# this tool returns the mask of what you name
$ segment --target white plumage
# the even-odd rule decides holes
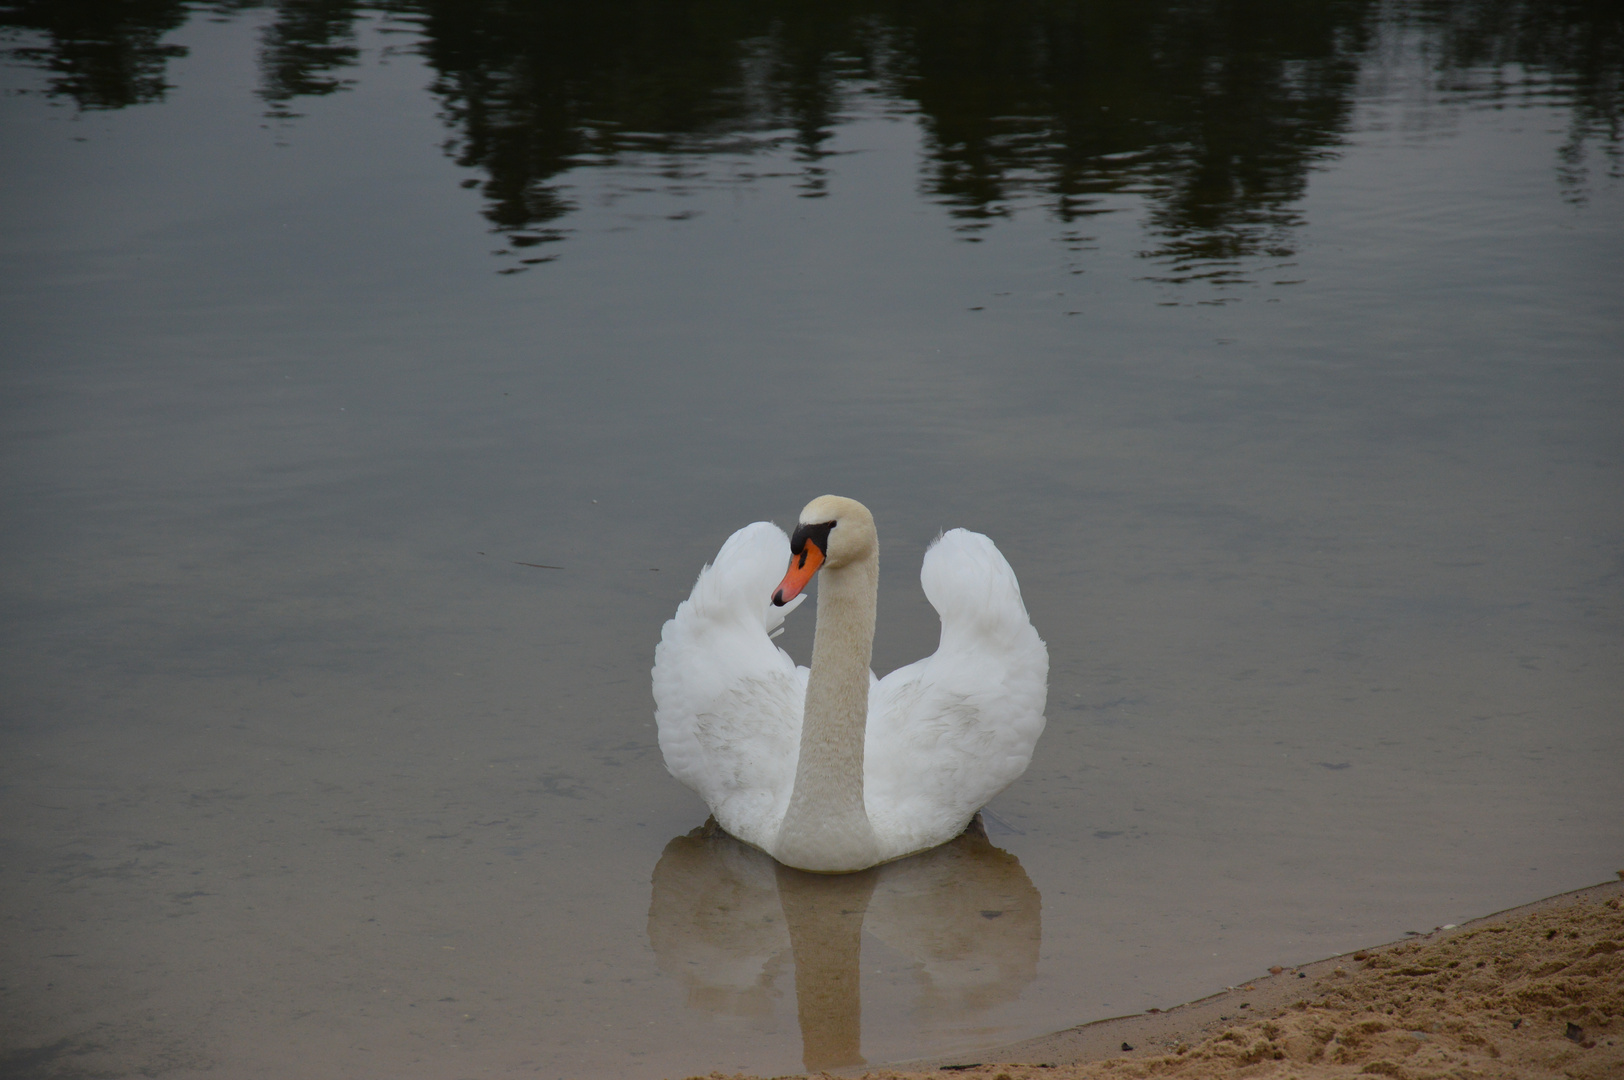
[[[821,871],[855,870],[937,846],[960,834],[980,807],[1024,773],[1045,723],[1047,652],[1025,611],[1014,572],[989,538],[960,528],[945,533],[927,551],[920,577],[927,597],[941,618],[942,634],[935,654],[849,690],[856,695],[855,714],[824,723],[860,734],[858,760],[843,761],[816,730],[805,733],[811,754],[835,755],[823,776],[842,775],[868,818],[873,840],[835,837],[827,841],[844,851],[828,856],[801,854],[783,828],[797,780],[808,684],[820,676],[796,664],[769,637],[804,596],[776,608],[772,598],[792,553],[788,536],[774,524],[759,521],[735,532],[700,575],[689,598],[664,626],[652,673],[660,746],[670,772],[704,798],[722,829],[790,864]],[[829,540],[817,635],[848,635],[865,660],[871,655],[877,548],[867,511],[858,504],[825,496],[803,511],[802,525],[837,519]],[[824,601],[840,573],[867,581],[867,636],[826,613]],[[798,803],[820,829],[819,796],[804,794]],[[866,521],[868,548],[853,554],[843,546],[862,539]],[[833,810],[827,829],[852,831]]]

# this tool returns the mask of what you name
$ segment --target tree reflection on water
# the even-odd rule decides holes
[[[1320,0],[1061,0],[795,3],[779,0],[568,2],[229,0],[213,3],[35,0],[0,6],[13,58],[48,71],[45,93],[93,110],[162,101],[168,61],[185,52],[161,39],[193,17],[227,19],[260,9],[259,91],[270,115],[291,121],[294,101],[343,91],[357,76],[359,21],[410,34],[435,76],[431,88],[450,133],[445,150],[477,177],[490,227],[522,255],[562,236],[573,208],[563,177],[578,169],[649,161],[678,179],[703,176],[708,157],[792,150],[801,197],[829,194],[828,143],[840,122],[866,109],[918,115],[925,138],[922,191],[947,209],[965,240],[1034,203],[1067,230],[1121,193],[1143,197],[1162,280],[1226,277],[1240,258],[1290,255],[1308,174],[1344,140],[1363,78],[1398,38],[1417,36],[1439,92],[1490,104],[1556,96],[1571,109],[1569,138],[1559,152],[1558,177],[1569,197],[1582,202],[1598,148],[1610,176],[1620,175],[1624,13],[1603,0]]]

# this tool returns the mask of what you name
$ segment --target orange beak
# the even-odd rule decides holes
[[[798,554],[792,554],[788,571],[772,597],[773,605],[782,606],[800,594],[823,563],[825,558],[824,550],[815,542],[807,540]]]

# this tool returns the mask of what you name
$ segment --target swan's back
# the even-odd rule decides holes
[[[1025,772],[1045,722],[1048,650],[1030,623],[1013,571],[989,537],[957,528],[944,534],[926,553],[920,579],[927,597],[942,619],[941,640],[935,654],[889,674],[872,689],[865,749],[865,805],[888,859],[946,841],[963,829],[977,810]]]

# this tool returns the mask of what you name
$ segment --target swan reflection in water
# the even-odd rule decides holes
[[[860,947],[863,930],[912,961],[917,1015],[960,1020],[1014,999],[1036,974],[1041,936],[1041,897],[1014,856],[991,845],[978,815],[963,836],[933,850],[857,873],[824,876],[791,869],[726,834],[712,822],[668,843],[653,873],[648,933],[660,970],[683,985],[690,1008],[765,1021],[775,1012],[777,977],[792,962],[805,1068],[813,1071],[861,1063]]]

